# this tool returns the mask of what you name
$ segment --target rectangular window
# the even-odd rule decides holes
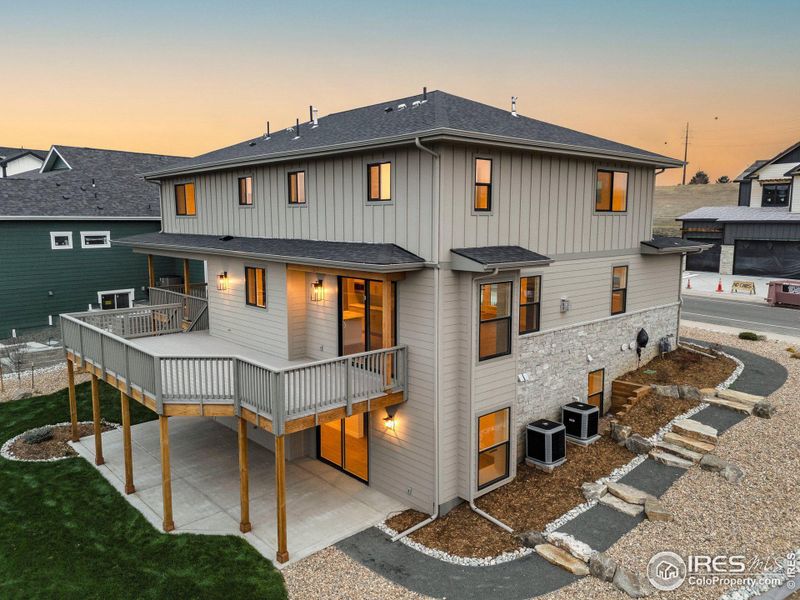
[[[478,442],[478,490],[509,477],[510,437],[510,408],[505,408],[479,417],[478,422],[479,437]]]
[[[491,211],[492,195],[492,163],[491,159],[475,158],[475,179],[474,202],[474,210],[480,212],[487,212]]]
[[[587,403],[599,407],[601,415],[603,411],[604,395],[604,382],[605,374],[604,369],[594,370],[588,373],[588,384]]]
[[[539,331],[540,325],[541,276],[531,276],[520,278],[520,303],[519,326],[519,333],[524,334]]]
[[[597,170],[595,210],[598,212],[625,212],[627,209],[627,195],[628,173],[622,172],[603,170]]]
[[[181,216],[192,216],[196,215],[195,195],[195,190],[194,183],[184,183],[175,185],[175,193],[176,215]]]
[[[265,268],[245,267],[246,301],[246,305],[255,306],[261,308],[266,308],[266,281]]]
[[[391,162],[384,162],[382,163],[372,164],[368,166],[368,201],[391,201]]]
[[[511,350],[511,318],[512,282],[494,283],[480,285],[479,345],[479,361],[510,354]]]
[[[288,173],[288,200],[290,205],[304,205],[306,202],[305,175],[305,171],[298,171]]]
[[[613,315],[620,314],[626,312],[627,292],[628,266],[613,267],[612,274],[612,290],[611,313]]]
[[[89,231],[87,232],[81,232],[81,247],[85,249],[98,248],[111,248],[110,235],[110,231]]]
[[[72,232],[50,232],[51,248],[55,250],[62,249],[72,249],[73,246],[72,241]]]
[[[253,202],[252,191],[252,176],[247,176],[238,178],[239,198],[239,206],[252,206]]]
[[[790,188],[790,184],[770,184],[762,186],[762,206],[767,207],[784,207],[789,205]]]

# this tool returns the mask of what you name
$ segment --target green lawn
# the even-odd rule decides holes
[[[242,539],[230,536],[167,535],[153,528],[94,468],[79,457],[53,463],[23,463],[0,459],[0,598],[107,598],[287,598],[280,572]],[[65,390],[54,394],[0,405],[0,444],[17,434],[34,427],[69,420],[67,394]],[[120,422],[119,392],[101,383],[102,415],[109,421]],[[79,420],[92,420],[89,383],[77,386]],[[156,416],[137,402],[131,402],[132,423],[152,420]]]

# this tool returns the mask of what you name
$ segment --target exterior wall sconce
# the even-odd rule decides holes
[[[397,423],[396,414],[397,410],[397,406],[386,407],[387,416],[383,420],[386,429],[388,430],[395,431]]]
[[[312,282],[311,287],[311,293],[310,300],[316,303],[324,301],[324,287],[323,280],[320,276],[316,281]]]
[[[217,282],[217,290],[222,291],[227,291],[229,288],[229,280],[227,271],[226,271],[218,275]]]

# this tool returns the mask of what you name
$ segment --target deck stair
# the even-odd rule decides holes
[[[612,409],[618,416],[623,416],[633,406],[650,391],[650,386],[638,383],[619,380],[612,381],[612,393],[611,395]]]
[[[673,424],[673,430],[664,435],[663,439],[657,443],[650,453],[651,458],[667,465],[688,468],[694,464],[698,464],[704,455],[714,450],[717,444],[717,430],[713,428],[691,419],[684,419]]]

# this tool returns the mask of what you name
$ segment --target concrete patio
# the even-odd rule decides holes
[[[170,440],[174,520],[177,533],[225,534],[239,535],[239,475],[236,432],[212,419],[200,417],[170,418]],[[282,567],[352,535],[383,520],[388,513],[405,509],[403,504],[314,459],[300,458],[286,463],[286,497],[289,559]],[[251,532],[242,536],[270,560],[275,558],[277,541],[274,454],[251,440],[249,446]],[[124,497],[159,530],[163,517],[158,421],[132,426],[133,450],[133,475],[136,492]],[[96,468],[124,496],[124,475],[122,429],[102,433],[104,464]],[[84,459],[94,464],[94,436],[86,436],[73,446]]]

